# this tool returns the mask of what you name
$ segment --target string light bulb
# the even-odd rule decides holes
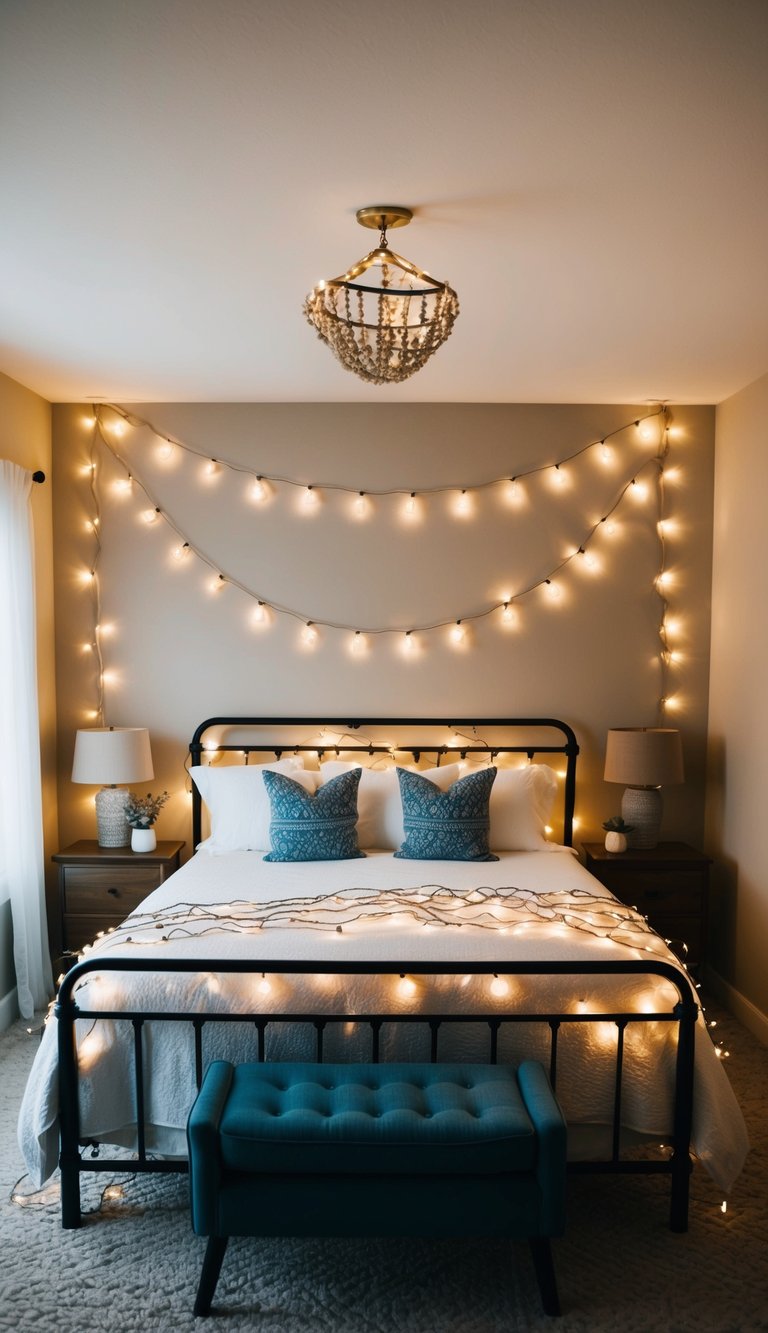
[[[410,977],[404,974],[400,974],[398,985],[398,992],[404,998],[412,998],[416,992],[417,988],[415,981]]]
[[[357,656],[361,656],[365,654],[367,646],[367,641],[365,635],[359,630],[355,630],[350,642],[350,650],[353,655]]]
[[[410,494],[404,502],[403,511],[406,517],[411,519],[416,516],[418,509],[418,500],[415,492],[411,492]]]
[[[356,518],[363,519],[367,517],[369,506],[368,499],[364,491],[361,490],[353,503],[353,512]]]
[[[493,995],[498,998],[502,998],[509,993],[509,984],[507,980],[495,973],[490,984],[490,990]]]
[[[414,656],[416,645],[411,629],[404,632],[402,644],[403,653],[408,656]]]
[[[268,497],[268,492],[262,476],[257,476],[254,480],[250,489],[250,498],[256,503],[264,503]]]
[[[451,631],[451,640],[456,645],[463,645],[466,639],[466,630],[461,620],[457,620]]]
[[[520,508],[524,501],[525,495],[523,487],[520,481],[517,477],[511,477],[507,483],[506,494],[507,502],[514,507]]]
[[[472,503],[470,495],[466,489],[462,489],[456,500],[454,507],[454,512],[460,517],[465,518],[471,515]]]
[[[302,642],[306,648],[312,649],[317,645],[319,636],[317,629],[312,621],[308,621],[303,628],[301,635]]]
[[[174,547],[172,551],[172,555],[174,560],[181,562],[188,558],[191,552],[191,548],[189,542],[185,541],[183,544],[179,544]]]
[[[267,624],[268,620],[268,611],[263,601],[257,600],[256,604],[253,609],[251,617],[252,623],[257,626],[263,626]]]

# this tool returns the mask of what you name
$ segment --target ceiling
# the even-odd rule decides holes
[[[51,400],[465,402],[718,402],[768,370],[768,4],[759,0],[470,0],[283,0],[3,0],[0,12],[0,369]],[[338,274],[369,249],[376,235],[356,226],[356,207],[382,202],[411,206],[415,221],[391,238],[396,249],[457,289],[462,309],[451,338],[422,371],[401,386],[370,387],[342,368],[302,318],[302,298],[317,279]]]

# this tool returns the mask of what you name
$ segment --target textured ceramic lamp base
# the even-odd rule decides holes
[[[641,788],[627,787],[622,798],[621,814],[626,824],[632,825],[632,830],[627,836],[628,847],[638,849],[652,849],[658,845],[663,806],[662,796],[660,788]]]
[[[125,788],[111,787],[104,787],[97,794],[95,800],[96,809],[98,845],[102,847],[123,847],[130,845],[131,829],[126,820],[124,811],[128,793]]]

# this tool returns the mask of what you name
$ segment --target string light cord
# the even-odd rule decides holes
[[[189,538],[169,512],[159,505],[144,482],[133,473],[128,462],[105,432],[100,417],[97,417],[98,434],[103,444],[124,470],[128,481],[141,490],[151,508],[150,512],[162,519],[178,538],[182,549],[192,553],[211,570],[220,585],[233,587],[261,607],[291,618],[309,628],[316,627],[372,637],[387,635],[405,636],[434,632],[438,630],[477,622],[503,610],[547,584],[576,559],[585,555],[588,547],[598,530],[616,511],[641,474],[650,467],[661,468],[660,458],[656,455],[646,460],[621,488],[615,500],[599,519],[590,526],[575,549],[559,561],[546,573],[504,599],[495,600],[482,609],[434,621],[396,626],[367,626],[317,617],[272,599],[266,593],[258,591],[225,570]]]
[[[134,913],[120,925],[102,934],[93,946],[85,946],[78,955],[79,960],[103,948],[156,946],[174,940],[223,935],[256,935],[268,929],[302,929],[340,934],[356,926],[366,929],[379,922],[403,919],[418,926],[478,930],[502,935],[537,924],[586,933],[598,939],[610,939],[617,945],[666,957],[666,945],[640,913],[632,907],[584,890],[538,892],[511,887],[478,886],[468,892],[429,882],[414,889],[370,889],[360,886],[314,896],[300,896],[257,903],[245,900],[217,903],[181,902],[172,907]]]
[[[593,449],[607,447],[607,443],[633,427],[639,429],[663,414],[664,408],[657,408],[643,416],[633,418],[629,421],[552,462],[519,471],[514,471],[470,485],[447,483],[428,487],[398,486],[387,488],[367,488],[330,481],[310,483],[310,489],[371,498],[430,496],[449,493],[469,494],[499,486],[519,482],[539,474],[560,469]],[[282,474],[262,472],[243,464],[233,462],[191,445],[161,431],[148,420],[131,413],[122,406],[110,403],[101,403],[94,408],[102,432],[102,411],[106,410],[115,414],[123,423],[137,429],[146,429],[166,445],[259,482],[307,490],[308,482]]]
[[[660,723],[664,722],[669,699],[670,664],[672,660],[672,651],[669,643],[667,621],[669,603],[665,591],[666,559],[666,503],[664,479],[664,468],[669,452],[669,425],[667,409],[662,407],[662,437],[658,456],[659,462],[657,490],[657,525],[659,545],[659,564],[654,586],[660,605],[659,632],[662,647],[659,658],[660,693],[658,707],[658,719]]]
[[[94,554],[91,562],[90,575],[94,630],[90,648],[95,653],[97,682],[96,720],[102,728],[105,724],[104,664],[101,642],[101,598],[99,568],[102,549],[101,534],[101,512],[97,479],[97,469],[96,436],[95,431],[92,437],[89,458],[89,485],[92,509],[90,524],[93,537]],[[94,417],[98,424],[98,414],[94,411]]]

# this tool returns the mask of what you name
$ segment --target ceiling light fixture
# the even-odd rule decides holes
[[[388,249],[387,228],[407,225],[414,215],[408,207],[377,205],[359,209],[356,214],[359,225],[380,230],[379,245],[339,277],[317,283],[303,305],[306,318],[344,367],[371,384],[402,382],[418,371],[449,336],[460,309],[457,294],[447,283],[439,282],[405,258]],[[357,281],[363,274],[378,281],[378,286]]]

